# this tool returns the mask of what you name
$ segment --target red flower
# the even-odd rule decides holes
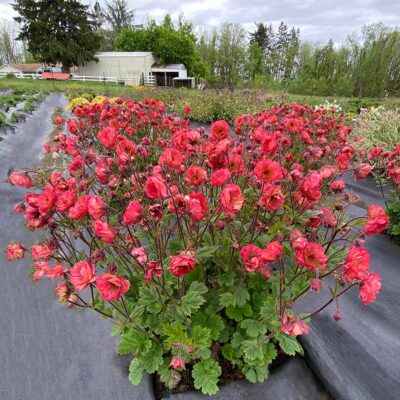
[[[368,236],[378,233],[386,229],[389,223],[389,218],[386,214],[384,209],[378,205],[371,205],[368,209],[367,216],[368,214],[368,220],[365,225],[365,234]]]
[[[354,176],[356,180],[360,180],[364,179],[370,174],[372,170],[372,166],[369,164],[364,163],[357,166],[354,170]]]
[[[166,148],[159,158],[158,163],[161,165],[166,164],[169,168],[174,169],[180,169],[180,167],[183,161],[183,154],[178,150],[171,148]]]
[[[31,254],[32,260],[36,261],[39,260],[48,260],[52,253],[52,249],[51,248],[48,244],[44,245],[40,245],[36,244],[32,246],[31,250]]]
[[[32,183],[31,179],[27,173],[21,172],[12,172],[9,177],[10,182],[14,185],[23,187],[28,188],[32,187]]]
[[[379,275],[374,272],[370,272],[366,278],[361,282],[359,287],[360,297],[363,303],[366,304],[376,301],[376,294],[380,292],[381,286],[381,279]]]
[[[41,280],[47,273],[47,272],[50,268],[50,266],[48,262],[37,262],[33,265],[33,269],[34,271],[32,277],[33,281],[36,281],[34,282]]]
[[[232,174],[230,170],[226,168],[222,168],[217,170],[212,174],[210,179],[211,181],[212,186],[218,187],[223,185],[230,179]]]
[[[75,264],[70,271],[70,280],[76,291],[82,291],[92,283],[96,281],[97,278],[95,274],[95,265],[89,261],[85,260],[84,261],[80,261]]]
[[[65,212],[69,210],[72,207],[76,200],[76,194],[71,190],[65,190],[67,191],[61,193],[57,198],[55,205],[56,211],[61,212]]]
[[[278,147],[278,144],[276,139],[276,135],[273,133],[267,133],[263,135],[261,149],[264,154],[273,155],[275,154]]]
[[[261,257],[264,263],[271,263],[275,261],[279,258],[280,258],[283,252],[283,248],[281,244],[277,241],[273,241],[269,243],[268,243],[266,247],[261,251]]]
[[[97,220],[96,219],[93,223],[93,227],[96,235],[103,241],[108,244],[112,243],[115,237],[115,233],[105,221]]]
[[[144,276],[147,281],[151,281],[152,280],[154,276],[161,277],[163,274],[163,270],[157,261],[150,261],[146,270]]]
[[[252,244],[251,244],[244,246],[240,251],[240,256],[243,262],[245,269],[249,272],[253,272],[257,270],[261,267],[262,263],[262,250],[258,247]]]
[[[146,180],[145,191],[146,195],[151,199],[159,199],[163,198],[167,196],[167,189],[165,184],[163,180],[160,178],[153,176],[154,177],[150,177]]]
[[[19,244],[8,244],[7,247],[7,257],[8,261],[11,261],[17,259],[23,259],[24,257],[24,248]]]
[[[143,208],[139,201],[135,200],[129,203],[123,215],[123,221],[125,225],[131,225],[139,223],[141,221],[143,214]]]
[[[388,174],[389,178],[393,180],[396,184],[400,184],[400,167],[395,167],[397,168],[390,169],[388,172]]]
[[[106,205],[99,196],[92,196],[88,201],[88,211],[92,218],[97,219],[101,218],[106,212],[107,211],[107,207]]]
[[[200,193],[194,192],[189,193],[188,210],[191,219],[194,221],[201,221],[207,213],[208,212],[207,201],[206,197]]]
[[[50,211],[52,209],[56,202],[57,198],[55,191],[50,189],[47,189],[40,193],[38,198],[37,201],[37,206],[40,212],[42,213],[46,213]]]
[[[303,194],[307,199],[315,201],[318,200],[322,197],[322,193],[320,189],[320,188],[322,184],[322,180],[321,175],[317,172],[312,172],[302,181],[299,187],[300,189],[301,194]]]
[[[184,108],[184,112],[187,117],[189,115],[191,111],[191,107],[190,105],[186,105]]]
[[[230,217],[231,217],[237,212],[241,209],[245,201],[240,187],[234,184],[228,184],[221,192],[220,200],[220,204],[223,211]]]
[[[168,210],[172,213],[176,214],[181,215],[186,211],[187,207],[187,201],[185,197],[182,195],[178,194],[171,197],[168,204]]]
[[[320,292],[321,288],[322,288],[323,284],[322,280],[316,278],[312,278],[310,282],[310,286],[311,290],[316,292]]]
[[[74,206],[70,208],[69,213],[69,217],[73,219],[80,219],[86,216],[88,212],[88,202],[90,198],[90,196],[88,195],[84,195],[78,199]]]
[[[170,367],[174,369],[180,369],[185,368],[185,362],[183,357],[179,356],[173,356],[171,360]]]
[[[198,166],[192,165],[186,170],[185,177],[185,181],[191,185],[199,185],[206,181],[207,179],[207,172],[202,168]]]
[[[116,129],[109,127],[105,127],[99,132],[97,136],[99,140],[103,145],[104,146],[108,148],[113,147],[116,143],[118,137],[118,133]]]
[[[118,159],[118,163],[121,164],[125,164],[129,162],[133,157],[137,150],[133,143],[129,140],[127,139],[123,139],[118,142],[118,143],[116,147],[116,151]]]
[[[172,256],[171,258],[169,267],[171,271],[174,275],[178,277],[186,275],[188,272],[192,271],[195,267],[195,257],[190,255],[178,255],[176,256]]]
[[[366,278],[370,265],[370,257],[368,252],[365,248],[359,247],[352,247],[349,251],[348,255],[343,266],[344,270],[343,276],[346,281],[350,282],[354,280],[362,280]]]
[[[84,170],[84,164],[81,158],[79,157],[78,157],[74,159],[74,160],[70,162],[68,166],[68,170],[71,176],[78,177],[80,177],[82,174]]]
[[[308,334],[309,332],[309,327],[301,320],[296,320],[293,316],[289,316],[286,314],[283,315],[281,326],[281,331],[286,334],[290,335],[295,336],[303,334]]]
[[[270,212],[272,212],[277,210],[282,209],[285,202],[285,197],[282,192],[281,186],[277,185],[265,184],[263,188],[263,191],[261,196],[257,203],[258,205],[263,206]]]
[[[96,284],[97,289],[101,297],[106,301],[114,301],[118,300],[129,290],[130,284],[128,280],[124,278],[119,275],[114,275],[109,273],[105,273],[97,279]]]
[[[283,173],[281,165],[278,162],[267,159],[263,159],[257,163],[254,169],[254,172],[258,179],[266,183],[272,183],[282,178],[283,177]]]
[[[213,141],[220,141],[228,138],[229,134],[230,128],[227,122],[223,120],[217,120],[211,125],[210,130],[210,140]]]
[[[336,180],[330,184],[330,189],[331,187],[332,191],[337,192],[337,193],[343,191],[346,186],[346,185],[345,181],[341,180]]]
[[[57,263],[56,263],[54,267],[46,271],[46,276],[50,279],[58,279],[62,277],[68,270],[68,269]]]
[[[300,265],[304,266],[312,270],[321,269],[326,269],[327,258],[323,248],[320,244],[309,242],[305,238],[300,238],[294,241],[293,245],[295,252],[296,258],[296,262]]]

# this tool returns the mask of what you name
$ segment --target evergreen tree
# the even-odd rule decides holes
[[[128,4],[126,0],[112,0],[109,2],[106,1],[106,8],[105,15],[113,30],[118,31],[127,28],[132,28],[133,26],[135,15],[135,11],[128,9]]]
[[[104,24],[106,19],[102,8],[99,2],[97,1],[96,1],[93,7],[91,12],[92,14],[94,24],[97,29],[100,30],[103,25]]]
[[[29,51],[37,61],[49,64],[62,63],[64,70],[68,70],[73,65],[78,66],[95,59],[95,53],[99,46],[100,38],[95,32],[95,25],[88,11],[88,7],[75,0],[54,0],[50,1],[26,0],[16,0],[12,6],[19,16],[14,18],[20,25],[20,32],[17,40],[27,41]]]

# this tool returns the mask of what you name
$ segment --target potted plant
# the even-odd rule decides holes
[[[131,100],[103,99],[77,106],[68,120],[57,117],[59,128],[66,126],[68,133],[59,133],[46,151],[58,153],[65,162],[65,170],[14,171],[9,177],[11,183],[31,190],[14,209],[25,216],[27,228],[46,232],[43,240],[29,248],[20,243],[10,243],[7,249],[8,260],[20,259],[28,252],[34,264],[30,274],[35,282],[45,278],[57,281],[55,292],[60,302],[71,308],[91,309],[114,323],[112,334],[121,336],[118,354],[132,355],[128,379],[138,385],[144,372],[157,373],[166,388],[178,388],[182,379],[192,379],[194,387],[208,395],[216,394],[221,375],[231,372],[254,383],[264,381],[268,376],[269,367],[280,353],[292,356],[303,351],[295,336],[309,333],[308,321],[329,303],[336,302],[351,288],[358,289],[363,303],[373,302],[380,289],[380,277],[369,269],[369,255],[363,245],[365,236],[382,231],[389,222],[384,210],[373,204],[365,216],[348,220],[346,210],[356,197],[346,192],[341,174],[352,169],[359,178],[366,174],[353,163],[354,148],[348,144],[349,128],[343,124],[343,117],[323,109],[316,110],[306,105],[280,105],[251,116],[243,115],[236,119],[233,132],[224,120],[214,122],[209,131],[191,129],[189,119],[179,119],[165,112],[164,104],[150,98],[139,104]],[[331,298],[326,305],[305,314],[296,313],[296,301],[311,291],[319,292],[323,284],[329,285]]]

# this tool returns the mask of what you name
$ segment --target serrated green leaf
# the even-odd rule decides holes
[[[268,376],[268,367],[266,366],[257,366],[259,367],[251,368],[245,368],[243,371],[247,380],[252,383],[256,383],[265,381],[265,380]]]
[[[192,315],[192,313],[199,309],[202,304],[206,301],[203,295],[209,290],[201,283],[196,281],[191,284],[189,289],[187,293],[183,296],[181,300],[181,304],[179,307],[180,312],[188,316]]]
[[[238,332],[235,332],[232,336],[232,338],[231,343],[233,347],[237,349],[238,348],[242,345],[243,341],[244,340],[242,335]]]
[[[263,359],[265,364],[270,364],[277,356],[277,351],[275,345],[271,342],[267,343],[264,343],[262,347],[264,355]]]
[[[142,287],[140,291],[139,297],[139,301],[141,305],[145,307],[146,311],[150,312],[151,313],[160,313],[162,309],[162,305],[155,289],[146,287]]]
[[[217,362],[211,359],[206,359],[194,365],[192,372],[192,376],[194,380],[194,385],[196,389],[200,389],[203,394],[210,395],[215,395],[218,391],[218,380],[221,373],[221,369]]]
[[[241,322],[243,319],[243,315],[239,307],[234,307],[230,305],[230,306],[227,307],[225,311],[228,318],[235,320],[237,322]]]
[[[228,292],[224,293],[222,293],[219,298],[221,306],[227,307],[231,305],[231,306],[235,306],[236,305],[236,301],[234,296],[232,293]]]
[[[192,335],[193,343],[196,349],[208,349],[211,345],[211,336],[210,329],[203,327],[199,325],[195,325],[193,328]]]
[[[240,324],[241,328],[245,329],[247,335],[253,338],[263,335],[266,333],[266,328],[264,324],[256,320],[252,319],[244,319]]]
[[[147,337],[139,332],[131,330],[126,333],[122,335],[120,345],[119,343],[118,353],[121,355],[126,355],[132,353],[138,354],[142,354],[148,351],[152,344],[151,340]]]
[[[236,304],[241,307],[242,305],[243,307],[246,303],[246,302],[250,300],[250,295],[248,291],[244,288],[243,287],[236,290],[235,295]]]
[[[141,383],[143,372],[143,368],[141,362],[138,358],[134,358],[131,362],[129,368],[129,376],[128,376],[130,381],[133,385],[137,385]]]
[[[297,353],[296,352],[301,354],[303,351],[302,347],[296,338],[285,334],[277,334],[276,337],[282,350],[287,354],[293,356]]]
[[[121,325],[115,324],[117,325],[113,325],[111,332],[111,336],[121,336],[124,331],[125,327]]]
[[[210,330],[210,335],[213,340],[218,340],[220,333],[224,328],[224,324],[223,320],[219,315],[212,312],[206,314],[202,312],[197,312],[192,318],[193,323],[206,327]]]
[[[220,285],[224,285],[228,287],[231,287],[234,283],[235,275],[233,271],[229,271],[225,273],[224,273],[219,276],[218,281]]]
[[[154,342],[152,342],[152,346],[151,347],[147,352],[142,355],[142,365],[145,370],[149,373],[153,373],[156,371],[163,360],[163,350],[161,344]]]
[[[248,361],[263,360],[264,356],[263,347],[259,342],[259,341],[254,339],[252,340],[247,340],[243,341],[243,347],[245,358]]]
[[[219,248],[221,246],[207,246],[197,249],[196,254],[196,258],[201,261],[202,260],[204,260],[213,257],[215,253]]]
[[[166,342],[170,345],[174,344],[175,343],[182,343],[186,341],[187,339],[187,335],[184,326],[179,322],[175,322],[171,324],[164,324],[162,328],[163,333],[166,337]]]

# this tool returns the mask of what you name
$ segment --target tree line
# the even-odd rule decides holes
[[[359,34],[350,34],[344,44],[338,45],[331,40],[322,44],[301,40],[299,28],[289,26],[283,21],[276,28],[265,22],[256,22],[253,30],[249,32],[239,23],[226,22],[211,30],[199,30],[182,16],[175,23],[168,14],[160,23],[150,19],[145,25],[135,24],[135,11],[130,9],[126,0],[108,0],[102,6],[97,0],[92,8],[76,0],[55,0],[51,2],[36,0],[16,0],[12,5],[19,15],[15,19],[19,26],[19,34],[10,33],[10,25],[0,30],[0,61],[9,62],[21,59],[22,55],[30,55],[39,62],[49,63],[62,62],[66,69],[73,65],[81,65],[95,59],[95,51],[152,51],[165,63],[184,63],[190,75],[206,79],[210,85],[237,85],[270,89],[284,89],[294,93],[347,96],[378,97],[389,95],[400,95],[400,32],[398,28],[386,26],[380,23],[365,26]],[[22,46],[15,46],[15,39],[19,40]]]

